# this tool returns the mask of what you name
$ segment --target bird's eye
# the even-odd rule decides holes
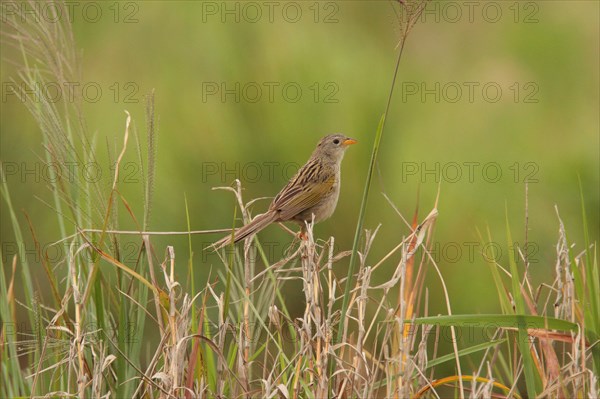
[[[340,143],[339,139],[335,139],[334,138],[333,143],[337,145],[338,144]]]

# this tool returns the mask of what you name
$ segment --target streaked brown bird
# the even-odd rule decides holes
[[[260,231],[271,223],[278,222],[292,221],[298,223],[304,232],[305,222],[319,222],[328,218],[332,215],[336,207],[340,190],[340,172],[341,164],[346,148],[358,141],[341,134],[332,134],[321,139],[306,164],[300,168],[283,189],[276,195],[266,213],[258,215],[250,223],[233,231],[233,241],[237,242]],[[231,244],[232,236],[231,234],[211,245],[215,250]]]

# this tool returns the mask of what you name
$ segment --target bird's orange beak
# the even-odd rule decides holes
[[[347,139],[343,141],[343,145],[347,146],[350,145],[357,143],[357,140],[351,138],[347,138]]]

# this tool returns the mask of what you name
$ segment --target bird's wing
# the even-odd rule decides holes
[[[324,174],[319,174],[320,178],[315,179],[316,175],[304,174],[299,171],[299,174],[289,182],[275,198],[270,208],[278,211],[281,220],[288,220],[300,213],[318,204],[333,188],[336,179],[335,174],[330,173]]]

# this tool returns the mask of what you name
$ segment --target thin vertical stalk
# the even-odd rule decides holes
[[[362,198],[357,225],[355,232],[351,256],[349,263],[347,278],[343,297],[341,317],[344,318],[347,311],[350,289],[352,285],[351,282],[355,267],[357,254],[358,244],[360,240],[366,212],[366,208],[371,185],[371,182],[377,160],[381,140],[387,116],[389,112],[399,68],[405,44],[407,31],[402,37],[394,71],[390,90],[385,111],[380,120],[379,125],[375,137],[368,171]],[[343,329],[339,328],[337,336],[337,343],[341,341],[343,334]]]

